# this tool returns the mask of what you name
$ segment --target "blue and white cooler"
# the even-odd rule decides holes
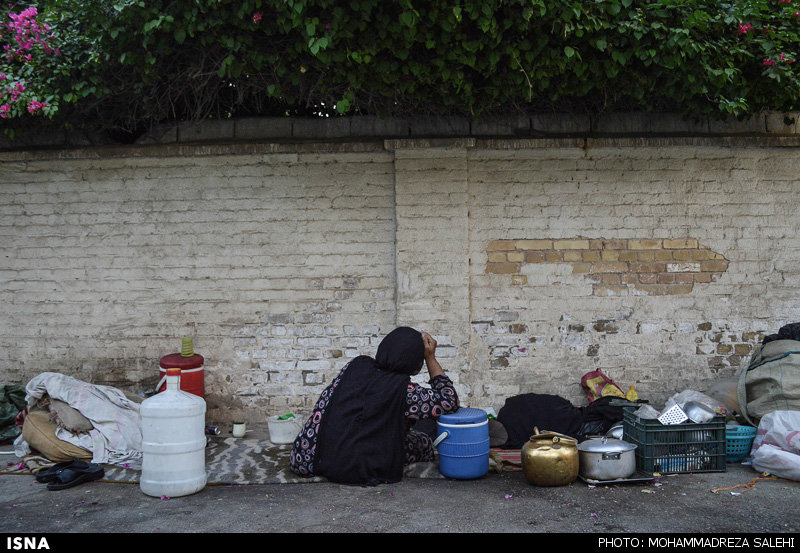
[[[460,408],[457,412],[440,416],[437,422],[438,436],[434,442],[434,446],[438,448],[439,462],[439,470],[446,477],[457,479],[475,479],[483,476],[489,471],[489,461],[490,441],[488,427],[488,415],[484,410],[472,408]]]

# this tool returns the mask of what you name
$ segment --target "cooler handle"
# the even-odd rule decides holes
[[[444,440],[449,434],[449,433],[445,431],[437,437],[433,443],[433,446],[436,447],[438,446],[440,442]]]

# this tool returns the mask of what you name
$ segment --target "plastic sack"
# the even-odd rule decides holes
[[[752,426],[757,426],[761,418],[768,413],[778,410],[793,411],[800,410],[800,341],[783,339],[768,342],[755,351],[752,356],[748,368],[740,373],[737,389],[738,402],[741,409],[740,413]]]
[[[752,467],[760,472],[766,472],[775,476],[792,480],[800,481],[800,411],[774,411],[762,417],[750,452]]]
[[[718,414],[727,415],[728,411],[726,405],[715,399],[703,393],[692,390],[684,390],[668,399],[665,404],[664,411],[677,404],[681,407],[688,402],[695,402],[703,405],[714,411]]]
[[[649,419],[647,420],[657,419],[662,414],[650,405],[643,405],[633,413],[635,416],[641,419]]]
[[[727,409],[729,413],[741,413],[741,408],[738,401],[737,389],[738,381],[738,377],[730,377],[732,378],[723,379],[714,383],[710,387],[705,390],[706,395],[722,403]]]
[[[599,369],[585,374],[581,380],[581,384],[586,391],[589,402],[592,402],[602,397],[608,396],[612,396],[624,398],[625,394],[613,380],[607,376]]]

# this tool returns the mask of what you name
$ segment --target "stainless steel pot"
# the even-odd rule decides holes
[[[636,471],[635,445],[623,440],[604,437],[587,440],[578,444],[580,474],[587,479],[604,481],[628,478]]]

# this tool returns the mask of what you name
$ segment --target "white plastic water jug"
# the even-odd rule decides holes
[[[143,455],[140,488],[144,494],[157,497],[177,497],[195,493],[205,487],[207,480],[205,465],[205,422],[206,402],[202,397],[180,390],[180,369],[168,369],[166,376],[166,389],[142,402],[140,407]]]

